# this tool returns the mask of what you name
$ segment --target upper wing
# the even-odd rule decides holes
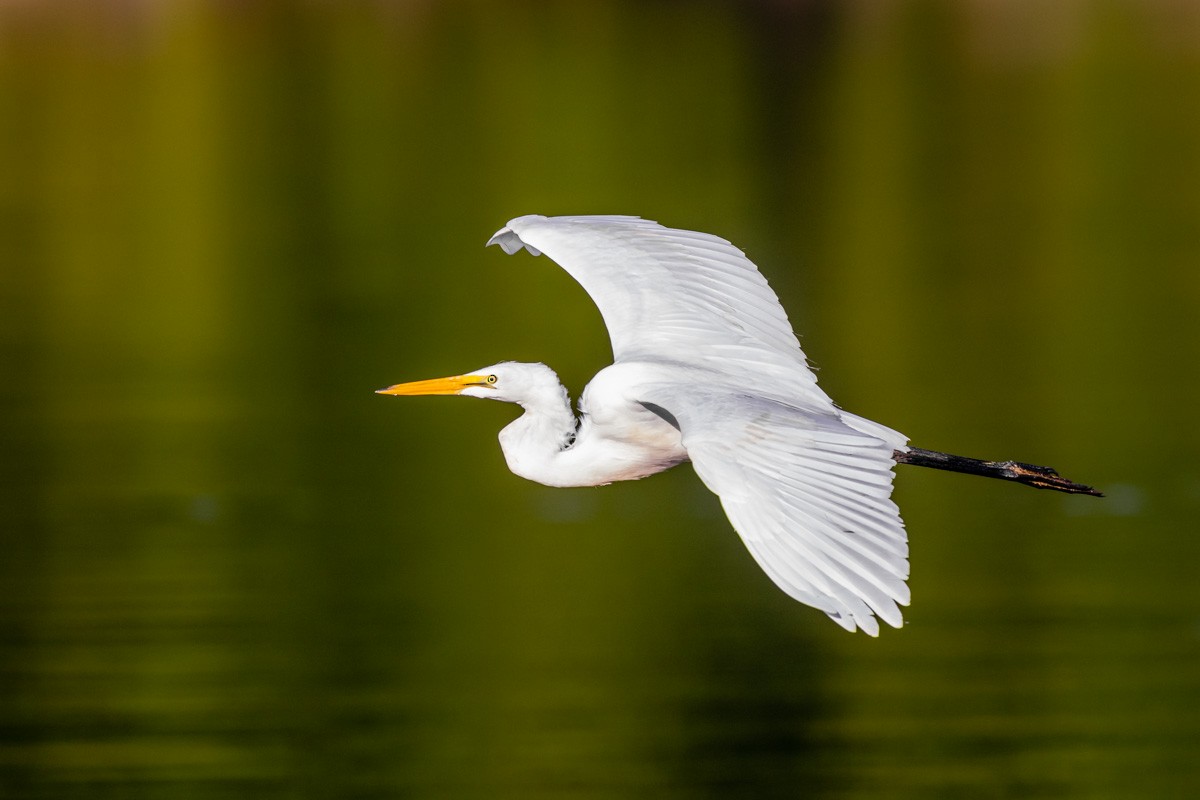
[[[801,393],[827,404],[829,399],[819,390],[778,298],[752,262],[739,249],[719,237],[703,233],[666,228],[652,221],[626,216],[547,217],[534,215],[514,218],[488,241],[511,255],[524,247],[536,256],[545,252],[584,287],[600,310],[611,338],[615,361],[662,360],[709,366],[726,374],[739,370],[759,383],[770,382],[789,397]]]
[[[838,413],[822,414],[747,395],[706,396],[673,387],[651,395],[677,418],[686,449],[700,478],[721,500],[726,513],[757,562],[780,588],[797,600],[822,610],[849,631],[860,628],[874,637],[878,632],[877,616],[897,628],[903,623],[899,605],[909,604],[907,538],[897,507],[891,500],[894,447],[903,447],[903,436],[878,425],[887,440],[852,428]]]

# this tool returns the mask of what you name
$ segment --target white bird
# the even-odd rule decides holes
[[[984,462],[908,447],[904,434],[838,408],[819,387],[776,295],[744,252],[715,235],[668,228],[631,216],[526,216],[515,218],[488,240],[511,255],[523,249],[552,258],[579,282],[599,307],[611,339],[614,363],[596,374],[581,396],[578,419],[555,372],[543,364],[503,362],[446,378],[394,385],[378,393],[393,395],[464,395],[520,404],[525,412],[498,436],[509,468],[519,476],[554,487],[590,486],[645,477],[690,460],[703,483],[719,497],[729,519],[762,569],[789,596],[825,612],[846,630],[878,635],[878,618],[897,628],[903,624],[900,607],[910,602],[908,546],[904,524],[890,494],[896,461],[1016,480],[1045,488],[1093,493],[1089,488],[1060,479],[1053,470],[1010,462]]]

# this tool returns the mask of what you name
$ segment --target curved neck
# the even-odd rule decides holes
[[[550,396],[542,396],[519,402],[526,412],[499,433],[500,444],[510,470],[521,477],[550,486],[566,486],[579,485],[570,474],[564,473],[561,455],[574,443],[579,423],[572,409],[566,389],[559,384],[560,392]]]

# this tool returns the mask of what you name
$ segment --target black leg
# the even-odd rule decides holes
[[[1099,496],[1103,494],[1089,486],[1067,480],[1051,468],[1010,461],[997,462],[980,460],[917,448],[909,448],[907,452],[895,451],[893,457],[898,463],[907,464],[1019,482],[1033,487],[1071,493]]]

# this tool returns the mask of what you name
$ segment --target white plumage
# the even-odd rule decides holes
[[[710,234],[671,229],[632,216],[545,217],[533,215],[515,218],[489,240],[510,255],[524,249],[553,259],[582,285],[599,307],[612,341],[614,364],[597,374],[582,396],[578,421],[555,374],[545,365],[506,362],[449,378],[395,386],[382,391],[389,394],[460,394],[519,403],[526,412],[501,432],[500,441],[510,468],[518,475],[552,486],[581,486],[644,477],[689,459],[705,485],[719,496],[728,517],[761,567],[789,596],[825,612],[846,629],[878,635],[877,617],[898,628],[903,622],[899,606],[909,603],[907,545],[903,523],[891,499],[893,451],[906,449],[906,436],[837,408],[818,386],[778,299],[754,264],[731,243]]]

